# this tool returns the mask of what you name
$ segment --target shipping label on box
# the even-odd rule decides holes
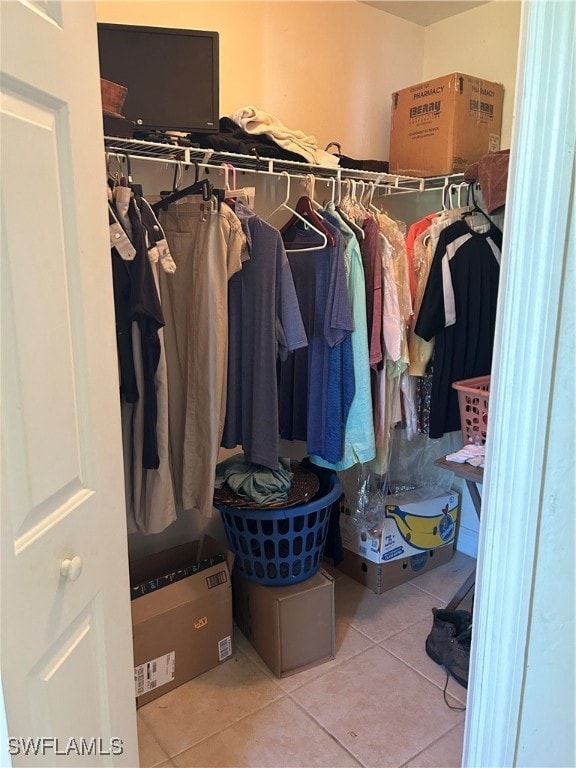
[[[385,562],[410,556],[454,542],[459,509],[459,495],[454,492],[430,497],[424,492],[417,490],[382,498],[376,509],[372,509],[369,516],[358,513],[353,514],[345,502],[341,502],[340,527],[343,547],[375,563]]]
[[[389,166],[392,173],[421,177],[464,172],[467,166],[479,160],[483,155],[500,150],[500,137],[502,120],[503,88],[501,84],[460,73],[453,73],[448,75],[411,86],[393,94],[392,103]]]
[[[175,678],[175,652],[172,651],[162,656],[140,665],[134,668],[135,694],[137,697],[167,683],[172,682]]]

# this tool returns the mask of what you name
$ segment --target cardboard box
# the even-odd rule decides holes
[[[234,616],[239,627],[273,673],[280,678],[291,675],[335,658],[335,628],[334,581],[330,575],[321,570],[299,584],[283,586],[266,586],[250,581],[235,572],[233,576]]]
[[[375,563],[344,548],[344,560],[336,567],[341,571],[378,594],[382,593],[450,561],[454,552],[454,543],[433,549],[412,556],[384,563]]]
[[[498,151],[500,147],[504,85],[457,72],[405,88],[392,95],[390,148],[389,163],[391,173],[420,177],[440,175],[463,172],[467,166],[489,153]]]
[[[428,491],[421,489],[410,491],[385,497],[372,514],[371,519],[356,521],[345,501],[341,501],[340,527],[342,543],[345,548],[372,562],[378,563],[401,559],[454,542],[459,511],[459,494],[453,491],[431,497]]]
[[[230,572],[233,556],[220,544],[206,535],[202,541],[191,542],[141,559],[131,564],[132,613],[135,690],[137,707],[147,703],[232,657],[232,594]]]

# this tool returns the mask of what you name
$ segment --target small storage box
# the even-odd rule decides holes
[[[335,628],[334,579],[321,569],[304,582],[288,586],[266,586],[247,580],[234,570],[232,578],[233,584],[234,616],[238,626],[266,664],[279,679],[310,668],[335,658]]]
[[[451,385],[458,393],[461,427],[464,443],[485,444],[487,431],[490,381],[490,375],[455,382]]]

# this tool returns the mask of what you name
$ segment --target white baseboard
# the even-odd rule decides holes
[[[457,537],[456,550],[472,557],[477,558],[478,554],[478,531],[472,530],[466,527],[460,526]]]

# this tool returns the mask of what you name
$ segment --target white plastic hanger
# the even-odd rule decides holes
[[[369,195],[367,208],[368,212],[379,213],[379,209],[377,207],[373,202],[374,195],[376,186],[375,182],[371,181],[368,185],[369,189]]]
[[[290,176],[288,172],[282,171],[279,176],[285,176],[287,181],[287,188],[285,200],[266,217],[268,222],[274,214],[281,210],[286,210],[305,224],[307,228],[318,234],[322,242],[313,246],[301,248],[285,248],[287,253],[294,252],[303,252],[320,250],[326,247],[328,241],[326,234],[314,226],[309,220],[302,216],[295,210],[288,205],[290,194]]]
[[[332,184],[331,198],[330,202],[334,205],[336,204],[336,177],[331,177],[329,180]]]
[[[305,177],[304,182],[306,193],[310,199],[312,205],[316,210],[321,210],[322,206],[316,201],[315,196],[315,182],[316,180],[314,174],[306,174]]]
[[[231,198],[236,198],[241,197],[245,200],[247,207],[252,208],[254,204],[256,191],[255,187],[250,187],[236,188],[236,168],[232,165],[228,163],[223,163],[224,173],[224,184],[226,197]],[[232,178],[233,188],[230,188],[229,183],[229,172],[232,171]]]
[[[348,191],[340,206],[342,210],[355,224],[360,225],[362,220],[366,217],[366,211],[360,204],[357,197],[356,188],[357,181],[353,179],[346,179],[347,183]]]

